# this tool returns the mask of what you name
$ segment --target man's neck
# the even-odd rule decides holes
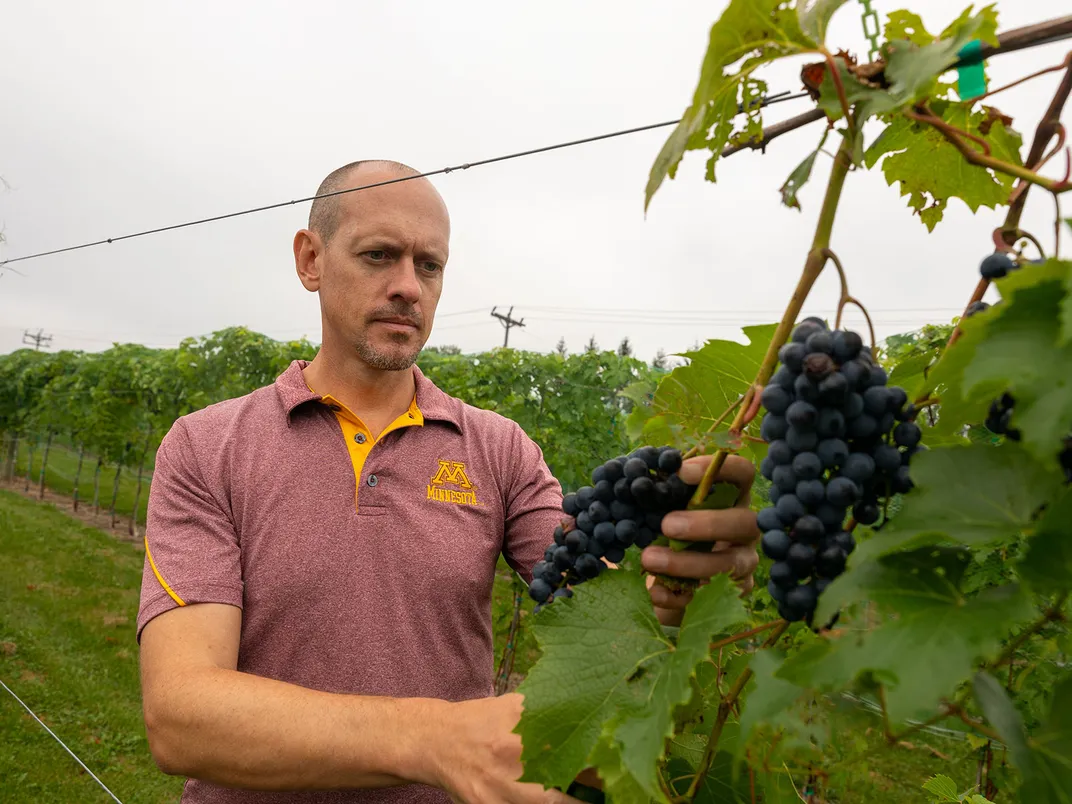
[[[415,394],[415,381],[412,369],[397,371],[385,371],[372,368],[355,356],[342,360],[325,353],[323,348],[303,371],[307,385],[321,396],[330,395],[354,412],[370,430],[371,435],[375,438],[393,421],[408,410]]]

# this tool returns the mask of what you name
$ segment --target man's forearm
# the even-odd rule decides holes
[[[433,783],[428,747],[447,703],[431,699],[401,699],[331,694],[231,670],[206,669],[189,674],[183,682],[165,693],[147,695],[145,710],[150,747],[159,766],[167,773],[205,780],[224,786],[268,790],[329,789],[394,786],[414,782]]]

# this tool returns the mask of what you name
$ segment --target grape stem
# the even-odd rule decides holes
[[[849,304],[854,304],[863,314],[867,322],[871,339],[872,355],[876,346],[876,339],[873,323],[868,311],[861,301],[849,293],[846,274],[840,260],[832,249],[827,248],[823,250],[824,256],[833,262],[839,274],[841,292],[837,309],[835,324],[835,329],[840,329],[844,308]]]
[[[737,400],[730,405],[710,426],[707,431],[708,435],[713,432],[745,401],[748,393],[740,395]],[[693,457],[699,453],[703,442],[701,442],[683,454],[683,460]]]
[[[1069,592],[1061,593],[1052,606],[1047,609],[1038,620],[1028,627],[1014,640],[1005,648],[1000,656],[987,666],[988,669],[994,669],[1003,665],[1007,662],[1011,662],[1016,652],[1033,636],[1039,633],[1050,623],[1062,621],[1066,619],[1063,609],[1069,597]]]
[[[722,649],[726,646],[758,634],[776,627],[782,621],[778,620],[771,622],[731,636],[715,642],[710,645],[710,652]]]
[[[730,713],[738,698],[752,677],[753,673],[750,667],[744,670],[719,704],[717,716],[694,777],[688,789],[681,800],[689,802],[693,801],[712,764],[721,734]],[[762,647],[767,648],[775,644],[790,625],[788,621],[780,620],[775,623],[774,629]]]
[[[957,717],[970,727],[993,740],[1002,743],[1001,736],[993,729],[985,724],[970,717],[960,706],[954,705],[949,707],[949,714]]]
[[[745,401],[749,401],[749,395],[757,393],[755,388],[765,386],[773,373],[778,360],[778,352],[788,339],[799,314],[810,291],[829,258],[823,252],[828,249],[837,208],[846,177],[851,167],[852,139],[844,136],[833,163],[811,248],[808,253],[801,276],[783,316],[772,338],[755,380],[745,395]],[[728,452],[721,449],[716,452],[690,502],[690,507],[695,507],[703,503],[709,493],[715,478],[725,461]],[[737,414],[730,427],[731,432],[739,433],[745,422],[748,406],[738,407]]]

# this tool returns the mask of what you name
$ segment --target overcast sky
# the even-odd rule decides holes
[[[389,158],[428,170],[681,116],[695,86],[711,23],[725,4],[680,0],[519,3],[435,2],[78,2],[7,4],[0,29],[0,174],[10,186],[0,192],[1,256],[12,257],[313,194],[323,175],[354,158]],[[452,215],[451,256],[431,344],[456,344],[469,352],[502,344],[502,328],[489,311],[513,305],[526,326],[511,332],[511,346],[547,352],[562,337],[576,351],[593,335],[606,348],[628,335],[645,360],[661,348],[673,353],[710,337],[737,338],[741,324],[777,321],[796,282],[815,223],[829,159],[821,158],[798,212],[781,207],[777,188],[822,134],[818,124],[720,163],[718,185],[702,181],[704,155],[690,154],[644,216],[642,191],[668,128],[435,177]],[[54,334],[52,348],[103,349],[115,341],[171,346],[186,336],[242,324],[276,337],[319,337],[319,306],[294,275],[291,239],[307,218],[308,203],[18,264],[0,278],[0,354],[20,347],[24,328]],[[957,200],[931,236],[878,171],[850,175],[832,242],[847,266],[852,291],[870,306],[881,337],[952,317],[964,307],[1001,214],[984,208],[974,216]],[[1059,78],[1051,74],[994,99],[1028,139]],[[1066,42],[991,60],[994,86],[1059,61],[1072,45]],[[1002,30],[1067,14],[1067,0],[1000,2]],[[866,55],[858,4],[849,3],[836,15],[827,43]],[[1052,245],[1053,202],[1036,193],[1023,224]],[[916,0],[931,31],[939,30],[963,8],[963,0]],[[831,316],[838,296],[833,270],[815,288],[804,313]],[[798,59],[765,71],[771,90],[800,90]],[[771,107],[768,123],[806,110],[807,100]],[[874,0],[880,15],[905,4]]]

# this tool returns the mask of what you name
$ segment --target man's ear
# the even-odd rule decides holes
[[[302,229],[297,232],[294,238],[293,247],[296,271],[301,282],[308,291],[315,292],[320,288],[322,266],[319,257],[323,254],[324,248],[322,240],[318,234],[308,229]]]

